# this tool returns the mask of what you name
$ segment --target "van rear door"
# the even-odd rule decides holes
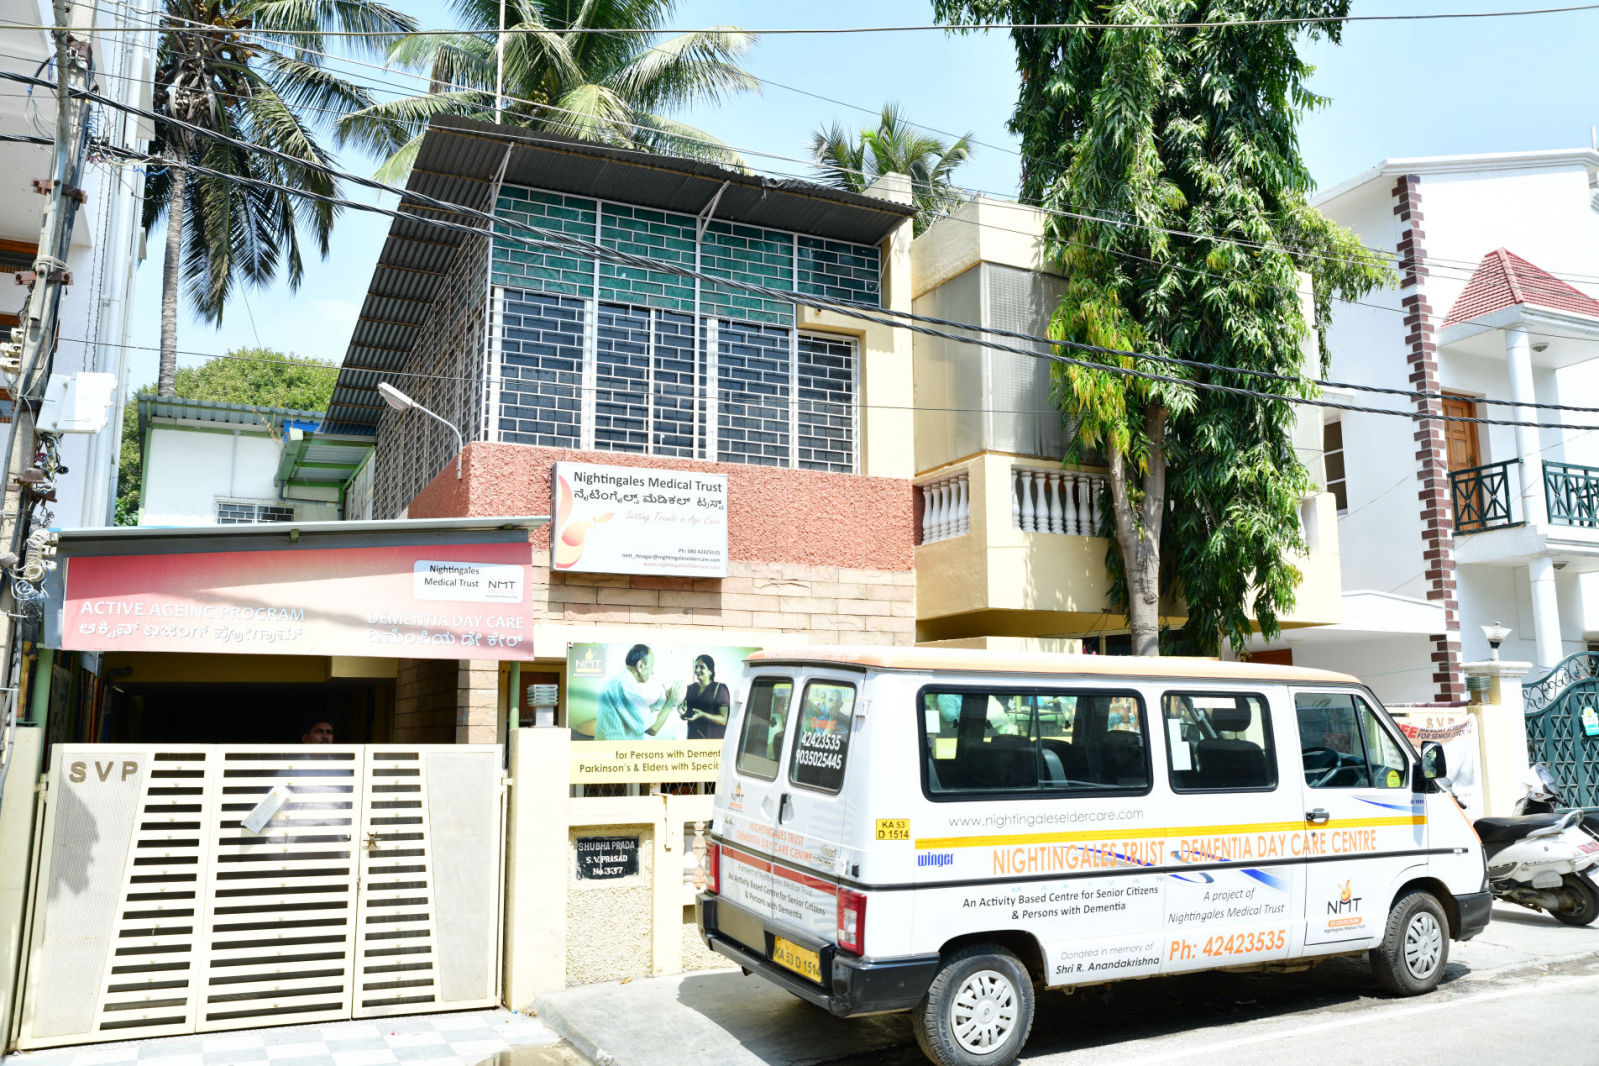
[[[737,729],[737,745],[733,755],[733,775],[723,774],[717,804],[724,814],[720,861],[720,896],[738,909],[721,914],[722,930],[755,951],[764,951],[764,926],[773,919],[772,865],[780,804],[784,787],[780,773],[795,686],[792,676],[759,673],[752,678]],[[740,910],[757,924],[740,920]]]

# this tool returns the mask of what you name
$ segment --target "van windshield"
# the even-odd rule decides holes
[[[931,796],[994,791],[1052,794],[1114,790],[1145,791],[1150,783],[1145,714],[1141,699],[1131,691],[1005,691],[990,689],[927,688],[921,693],[927,793]]]

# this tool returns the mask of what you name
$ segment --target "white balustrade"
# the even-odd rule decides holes
[[[961,472],[918,485],[922,498],[922,533],[920,543],[926,544],[970,533],[970,506],[968,473]]]
[[[1012,488],[1011,511],[1014,528],[1029,532],[1092,536],[1098,528],[1100,510],[1099,495],[1105,479],[1100,475],[1066,470],[1051,470],[1018,466],[1012,468]]]

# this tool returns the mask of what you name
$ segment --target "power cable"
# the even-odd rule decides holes
[[[1440,12],[1387,15],[1312,16],[1254,19],[1122,23],[1108,22],[997,22],[945,23],[847,27],[781,27],[738,30],[752,36],[828,36],[922,32],[958,32],[1072,30],[1081,31],[1136,30],[1234,29],[1281,26],[1311,27],[1320,25],[1371,22],[1375,23],[1490,19],[1556,15],[1599,10],[1599,3],[1553,7],[1499,10],[1487,12]],[[418,36],[550,35],[585,35],[614,36],[706,33],[725,32],[727,27],[678,28],[661,26],[635,27],[508,27],[504,31],[444,30],[413,31]],[[391,38],[397,35],[384,31],[272,30],[273,36],[294,37]],[[47,31],[54,27],[1,21],[0,30]],[[230,27],[211,27],[209,33],[234,34]],[[132,27],[109,27],[112,32],[136,32]]]
[[[1399,411],[1361,406],[1287,394],[1270,393],[1160,374],[983,341],[931,328],[920,323],[929,322],[982,333],[986,327],[861,305],[709,275],[686,267],[614,250],[568,235],[504,219],[487,212],[388,185],[234,138],[187,122],[117,102],[91,92],[76,94],[112,107],[186,129],[195,134],[276,158],[294,167],[312,170],[400,196],[402,207],[407,200],[489,223],[489,230],[443,219],[432,219],[188,163],[189,170],[222,179],[479,236],[490,235],[495,224],[539,235],[531,238],[505,233],[496,234],[529,247],[579,253],[590,257],[704,281],[781,302],[827,309],[860,320],[903,328],[952,341],[1142,379],[1255,398],[1280,400],[1305,405],[1428,420],[1496,425],[1588,430],[1596,427]],[[1038,343],[1147,362],[1193,364],[1210,371],[1264,373],[1068,341],[1029,337]],[[0,78],[28,82],[28,76],[0,71]],[[1303,379],[1272,375],[1293,384],[1310,383]],[[1409,394],[1412,399],[1433,399],[1430,394]]]

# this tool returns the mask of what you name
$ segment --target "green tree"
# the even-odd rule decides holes
[[[303,114],[347,113],[370,105],[368,92],[328,71],[319,52],[327,52],[329,31],[362,31],[394,36],[345,39],[377,55],[396,37],[415,28],[413,20],[372,0],[165,0],[156,60],[154,109],[161,114],[246,143],[234,146],[168,123],[158,123],[151,152],[170,161],[146,178],[143,223],[147,233],[164,216],[168,221],[164,253],[158,393],[172,396],[176,371],[178,293],[181,284],[193,309],[206,322],[219,322],[237,281],[264,286],[283,272],[292,289],[304,275],[299,233],[305,227],[325,258],[336,211],[330,204],[232,180],[233,176],[248,177],[328,196],[338,194],[337,182],[323,172],[250,150],[256,144],[312,164],[332,163]],[[223,173],[224,178],[190,171],[198,165]]]
[[[898,103],[884,104],[877,128],[850,133],[839,121],[812,134],[811,154],[822,180],[838,188],[861,193],[886,173],[905,173],[912,182],[914,206],[917,210],[913,232],[919,234],[966,199],[965,194],[954,186],[951,179],[954,169],[971,157],[970,133],[949,144],[928,134],[905,119]]]
[[[753,38],[735,27],[718,27],[665,39],[633,30],[668,23],[677,0],[509,0],[505,6],[506,34],[498,34],[501,0],[450,0],[461,32],[457,35],[412,35],[397,41],[388,53],[391,64],[428,72],[433,92],[371,105],[341,121],[340,142],[353,142],[389,158],[377,173],[380,180],[400,180],[410,169],[429,119],[442,113],[493,120],[502,46],[504,92],[504,123],[624,147],[702,159],[742,167],[741,156],[703,131],[671,119],[668,113],[689,103],[713,101],[728,93],[759,89],[759,81],[738,66]]]
[[[175,397],[224,402],[267,408],[284,408],[319,412],[327,410],[339,370],[337,365],[262,348],[241,348],[193,367],[180,368],[175,374]],[[137,525],[142,487],[141,443],[138,430],[137,397],[124,407],[115,517],[115,525]]]
[[[1342,22],[1157,29],[1156,24],[1347,16],[1347,0],[933,0],[939,17],[952,22],[1095,22],[1131,28],[1013,30],[1021,90],[1009,127],[1021,137],[1024,198],[1046,209],[1046,251],[1066,278],[1067,290],[1050,323],[1055,339],[1199,362],[1190,369],[1135,356],[1066,354],[1111,366],[1180,378],[1178,382],[1151,381],[1097,368],[1056,367],[1055,396],[1076,436],[1072,455],[1094,448],[1107,457],[1113,598],[1128,616],[1134,654],[1158,654],[1161,593],[1181,595],[1187,607],[1186,642],[1200,655],[1245,646],[1253,627],[1275,637],[1301,576],[1290,557],[1304,549],[1297,504],[1312,483],[1290,442],[1296,413],[1281,396],[1313,394],[1305,379],[1284,383],[1212,369],[1230,367],[1301,376],[1310,324],[1300,295],[1301,275],[1309,275],[1323,370],[1328,365],[1324,334],[1334,298],[1357,298],[1392,277],[1379,260],[1306,202],[1313,183],[1298,151],[1297,124],[1302,112],[1325,103],[1305,85],[1311,71],[1296,51],[1301,35],[1339,40]],[[1205,383],[1248,387],[1267,396],[1233,396],[1197,387]]]

